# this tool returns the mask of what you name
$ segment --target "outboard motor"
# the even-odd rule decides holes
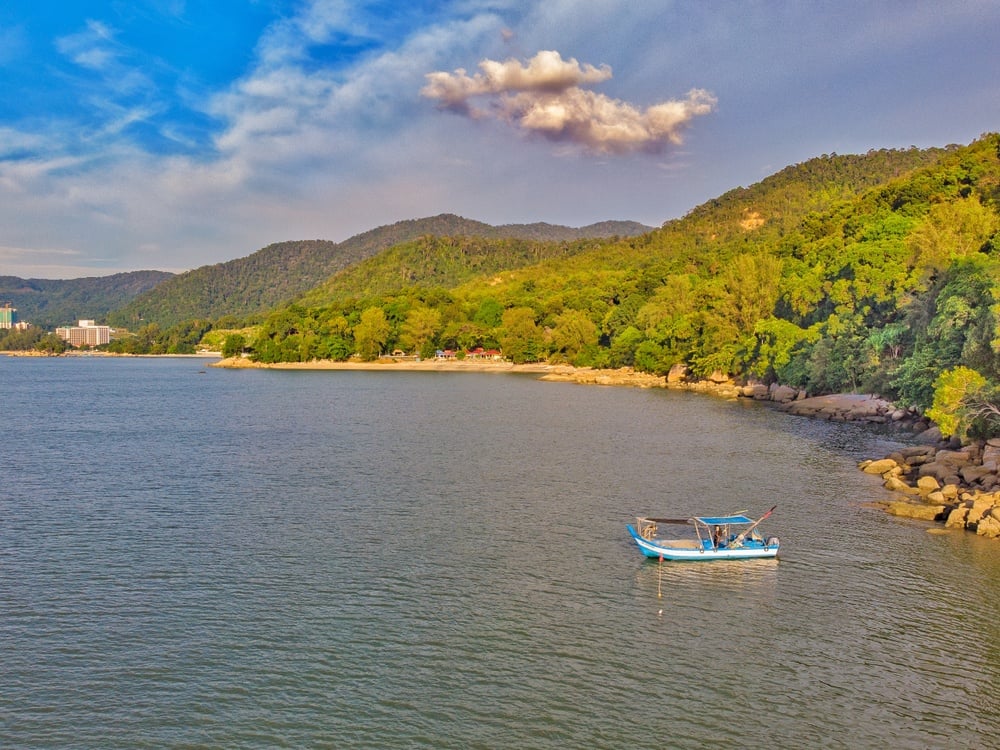
[[[766,547],[770,548],[771,547],[777,547],[780,543],[777,537],[771,536],[766,541]]]

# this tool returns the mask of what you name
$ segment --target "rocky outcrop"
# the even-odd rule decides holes
[[[886,488],[903,496],[900,500],[889,502],[885,510],[894,515],[943,523],[946,528],[965,529],[990,538],[1000,538],[1000,474],[997,469],[1000,458],[1000,439],[955,448],[948,444],[908,446],[883,459],[863,462],[859,465],[863,472],[880,476]]]
[[[906,409],[900,409],[890,402],[873,395],[861,394],[834,394],[814,397],[801,396],[785,402],[783,408],[792,414],[831,421],[850,422],[862,422],[887,425],[913,432],[922,432],[929,428],[929,424],[914,411]]]
[[[740,383],[718,373],[706,379],[687,380],[687,367],[675,365],[666,376],[666,387],[709,394],[732,399],[743,398],[771,402],[781,409],[795,415],[831,421],[858,422],[881,424],[907,431],[921,433],[929,429],[931,425],[915,411],[900,408],[885,400],[873,395],[863,394],[835,394],[811,397],[804,391],[777,383],[768,385],[758,382]],[[941,439],[939,432],[935,439]]]
[[[632,368],[626,367],[613,370],[607,369],[578,368],[568,367],[561,368],[557,367],[543,375],[540,379],[545,381],[568,382],[596,385],[609,385],[647,387],[666,387],[667,383],[664,377],[637,371]]]

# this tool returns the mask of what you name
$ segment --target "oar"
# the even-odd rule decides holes
[[[651,518],[647,517],[644,520],[660,524],[674,524],[685,525],[690,523],[690,519],[664,518]]]
[[[751,533],[757,526],[771,515],[777,506],[774,506],[749,527],[742,532],[735,538],[730,546],[738,547],[743,542],[747,535]]]

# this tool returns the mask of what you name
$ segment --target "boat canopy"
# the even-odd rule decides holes
[[[729,516],[707,517],[695,517],[690,520],[695,522],[711,526],[719,525],[742,524],[750,524],[754,523],[754,519],[749,518],[744,515],[731,515]]]

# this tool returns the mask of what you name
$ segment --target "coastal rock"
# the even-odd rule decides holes
[[[791,387],[774,384],[769,389],[770,400],[779,403],[785,403],[796,400],[798,396],[798,391]]]
[[[965,506],[958,506],[949,514],[945,524],[946,528],[956,528],[965,529],[969,512],[969,508]]]
[[[964,482],[970,485],[981,482],[986,476],[992,476],[995,472],[984,466],[979,466],[969,465],[963,467],[959,470],[959,474]]]
[[[921,479],[927,477],[936,479],[941,484],[948,483],[952,477],[957,477],[955,468],[947,464],[935,460],[931,462],[923,464],[918,467],[918,475]]]
[[[862,469],[867,474],[881,475],[885,474],[893,469],[897,468],[898,464],[891,457],[879,460],[867,462],[863,462]]]
[[[675,364],[670,369],[666,377],[667,383],[670,384],[676,384],[685,380],[688,372],[688,366],[681,364]]]
[[[890,403],[871,395],[849,394],[832,395],[803,398],[798,398],[787,405],[787,410],[793,414],[835,421],[863,421],[875,423],[884,423],[889,420],[886,415],[891,409]]]
[[[924,457],[925,458],[933,458],[937,451],[937,447],[934,445],[915,445],[901,448],[900,451],[905,457],[910,458]]]
[[[995,496],[985,495],[976,498],[972,503],[967,515],[967,524],[976,524],[996,507],[996,500]]]
[[[992,445],[990,440],[983,448],[981,461],[985,465],[989,464],[1000,465],[1000,447]]]
[[[552,381],[574,382],[584,384],[620,386],[655,387],[664,387],[667,383],[662,376],[636,371],[632,368],[627,367],[614,370],[583,368],[571,368],[565,371],[548,373],[540,379]]]
[[[973,460],[973,451],[970,447],[959,450],[939,450],[935,455],[935,460],[940,462],[947,463],[957,466],[962,466],[967,464]]]
[[[978,522],[976,529],[978,535],[994,539],[1000,538],[1000,509],[994,507],[988,514],[983,516]]]
[[[924,475],[920,477],[917,482],[917,488],[925,495],[940,489],[941,485],[937,479],[933,476]]]
[[[930,444],[936,444],[942,441],[942,435],[940,429],[935,426],[931,426],[917,434],[915,439],[921,443]]]
[[[920,495],[920,490],[907,484],[907,483],[897,477],[890,474],[886,479],[883,486],[889,490],[913,496]]]
[[[960,528],[969,530],[985,537],[1000,539],[1000,492],[990,492],[991,487],[1000,486],[1000,476],[994,471],[975,462],[990,454],[997,446],[972,444],[964,447],[936,450],[930,446],[917,449],[908,447],[897,452],[897,469],[891,469],[884,474],[884,486],[891,491],[911,498],[889,503],[885,511],[896,516],[943,522],[946,528]],[[905,460],[913,464],[924,458],[934,459],[927,463],[914,466],[898,463],[899,454],[907,455]],[[859,467],[865,470],[879,462],[869,461],[860,463]],[[954,468],[957,463],[965,464],[959,469]],[[909,470],[905,474],[900,469]]]
[[[896,516],[920,520],[933,521],[945,511],[945,505],[928,505],[915,503],[904,501],[895,501],[890,503],[887,509],[889,513]]]

